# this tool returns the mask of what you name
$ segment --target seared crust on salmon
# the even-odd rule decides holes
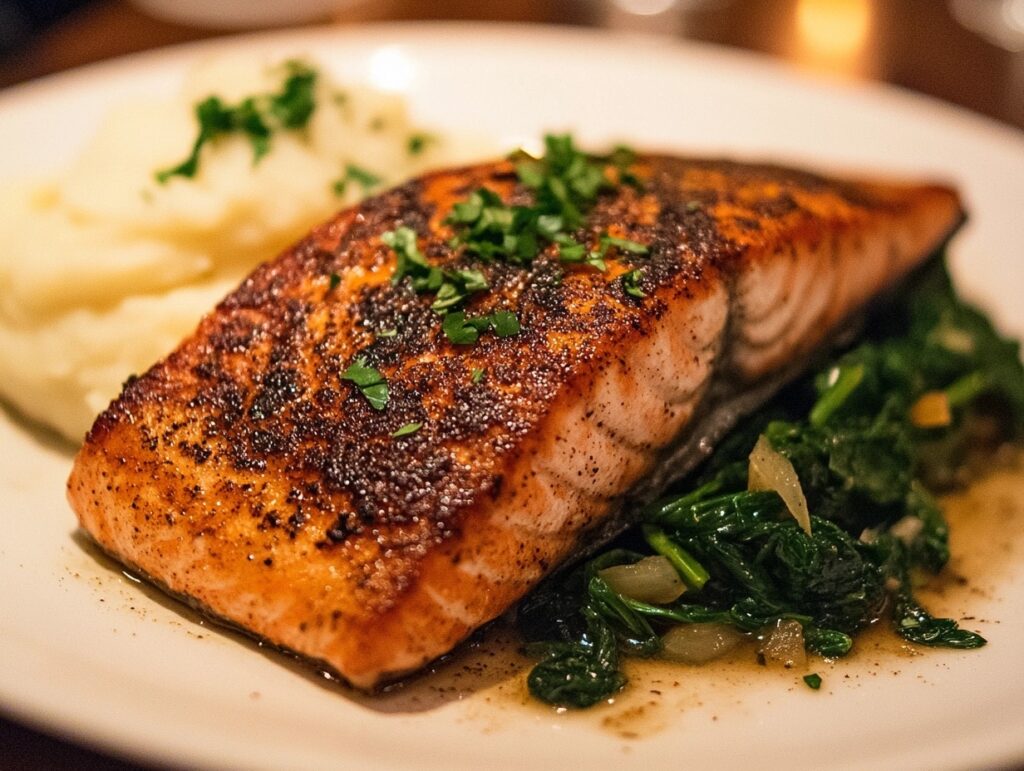
[[[484,186],[511,202],[530,201],[508,161],[437,173],[403,185],[336,216],[279,258],[259,268],[215,309],[174,353],[132,382],[94,424],[75,462],[67,494],[84,527],[103,548],[175,593],[261,638],[321,662],[358,687],[369,688],[421,667],[509,608],[549,572],[610,526],[631,496],[644,498],[697,462],[674,451],[701,438],[700,429],[727,397],[754,390],[808,356],[874,295],[894,283],[941,245],[963,218],[957,195],[946,187],[843,182],[772,166],[646,155],[630,168],[640,184],[619,186],[600,195],[576,239],[593,245],[604,234],[644,244],[648,255],[614,254],[606,272],[561,262],[553,245],[527,266],[482,262],[451,246],[451,206]],[[492,289],[471,297],[466,310],[473,315],[510,308],[521,320],[520,334],[504,338],[487,333],[471,346],[449,343],[427,296],[417,295],[407,281],[392,282],[397,257],[380,235],[401,225],[417,231],[420,251],[435,265],[481,269]],[[378,411],[342,374],[358,354],[385,377],[391,397]],[[622,275],[642,265],[632,294]],[[392,436],[409,422],[423,424],[415,433]]]

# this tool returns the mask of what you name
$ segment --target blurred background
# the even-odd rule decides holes
[[[763,53],[801,69],[839,79],[881,81],[928,94],[1024,129],[1024,0],[553,0],[217,0],[0,0],[0,89],[55,72],[133,52],[183,42],[272,27],[319,23],[350,25],[384,21],[463,20],[573,25],[641,32],[702,41]],[[0,717],[0,769],[127,769],[131,766],[30,730]]]
[[[448,19],[563,24],[631,30],[711,42],[765,53],[806,69],[841,77],[884,81],[926,93],[1024,128],[1024,0],[550,0],[229,0],[0,0],[0,87],[102,59],[159,46],[268,27],[313,23],[347,25],[390,20]]]

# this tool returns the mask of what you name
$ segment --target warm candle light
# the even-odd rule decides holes
[[[831,60],[849,59],[857,55],[862,49],[867,39],[871,24],[872,9],[870,0],[799,0],[796,10],[796,23],[799,43],[813,56]]]

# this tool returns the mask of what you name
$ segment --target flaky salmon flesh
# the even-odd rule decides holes
[[[843,181],[774,166],[642,155],[629,168],[636,181],[601,192],[575,237],[593,245],[603,234],[644,245],[647,254],[610,254],[605,271],[561,260],[553,243],[527,264],[481,260],[453,243],[452,207],[484,187],[508,201],[528,203],[532,194],[507,161],[429,174],[345,210],[273,261],[261,266],[214,309],[170,356],[130,383],[90,429],[68,482],[68,496],[81,524],[102,548],[160,586],[210,614],[370,689],[422,667],[510,608],[546,575],[619,527],[632,504],[648,500],[707,453],[710,440],[795,371],[875,295],[894,284],[941,246],[964,218],[957,194],[945,186]],[[450,342],[427,295],[394,278],[397,255],[381,236],[401,226],[415,230],[419,250],[432,265],[480,269],[490,286],[464,307],[470,316],[510,309],[521,323],[518,335],[483,334],[469,346]],[[386,379],[389,397],[383,409],[342,376],[356,358]],[[622,276],[641,265],[632,293]]]

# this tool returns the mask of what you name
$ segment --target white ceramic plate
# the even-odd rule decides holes
[[[1024,635],[1024,569],[1005,572],[998,594],[972,599],[971,612],[1000,624],[974,624],[993,640],[984,650],[883,662],[845,688],[841,666],[828,670],[826,694],[757,677],[742,691],[709,687],[649,736],[633,741],[595,724],[502,703],[496,692],[464,690],[461,698],[376,703],[350,697],[232,635],[211,629],[95,558],[74,539],[75,522],[63,495],[71,454],[2,413],[0,430],[0,709],[56,732],[142,758],[178,764],[262,768],[306,767],[480,769],[574,766],[595,769],[626,765],[654,769],[688,766],[968,768],[1024,759],[1024,685],[1019,656]],[[0,93],[0,178],[54,171],[71,156],[112,102],[151,92],[171,93],[196,56],[240,46],[281,55],[310,54],[329,64],[340,78],[364,80],[404,92],[421,122],[485,132],[510,146],[551,129],[573,129],[587,145],[625,139],[637,147],[770,158],[825,167],[939,175],[961,185],[973,216],[954,244],[955,267],[968,293],[986,302],[1006,329],[1024,332],[1024,280],[1020,263],[1021,213],[1024,202],[1024,139],[1020,134],[928,100],[886,89],[811,80],[757,58],[699,46],[544,28],[409,25],[251,37],[148,54],[89,68]]]

